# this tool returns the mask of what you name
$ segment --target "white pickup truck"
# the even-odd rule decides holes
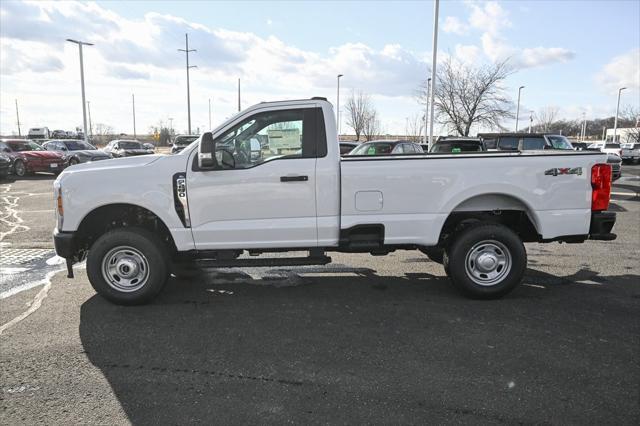
[[[66,169],[53,184],[57,206],[57,226],[53,236],[57,253],[66,259],[70,278],[73,274],[72,264],[86,258],[88,278],[97,292],[116,304],[139,304],[149,301],[161,291],[171,273],[179,275],[186,262],[212,267],[267,266],[325,264],[331,261],[326,252],[355,252],[381,256],[400,249],[421,250],[433,260],[442,263],[453,284],[467,297],[494,298],[505,295],[522,281],[528,259],[523,242],[558,242],[579,243],[589,239],[612,240],[616,213],[608,212],[612,169],[606,163],[606,155],[596,152],[482,152],[466,154],[428,154],[340,157],[333,107],[323,97],[305,100],[262,103],[241,112],[211,132],[206,132],[177,155],[151,155],[76,165]],[[308,257],[268,256],[271,252],[308,251]]]

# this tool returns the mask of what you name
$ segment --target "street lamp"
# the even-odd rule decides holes
[[[428,146],[428,137],[429,133],[428,130],[429,102],[430,90],[431,82],[432,78],[428,78],[427,81],[426,103],[425,116],[425,124],[424,122],[425,127],[424,142]]]
[[[621,95],[621,91],[626,89],[626,87],[623,87],[618,90],[616,113],[614,123],[613,143],[616,143],[617,126],[619,111],[620,99]],[[606,139],[605,142],[606,144]]]
[[[177,49],[178,51],[185,52],[186,56],[186,62],[187,84],[187,92],[188,114],[188,134],[191,134],[191,125],[190,102],[190,92],[189,71],[192,68],[197,68],[197,66],[189,66],[189,53],[198,51],[194,49],[189,49],[188,40],[188,34],[185,34],[185,49]]]
[[[517,133],[518,129],[519,113],[520,104],[521,92],[521,90],[526,86],[520,86],[518,90],[518,95],[517,108],[516,117],[515,130]]]
[[[336,111],[337,131],[338,137],[340,134],[340,78],[343,77],[343,74],[338,74],[337,77],[337,96]]]
[[[83,123],[84,135],[84,139],[88,144],[87,119],[86,111],[85,90],[84,81],[83,58],[83,45],[93,46],[93,43],[85,42],[77,40],[71,39],[66,39],[66,41],[77,44],[79,48],[80,69],[81,83],[82,104],[83,112]]]
[[[432,80],[431,95],[430,103],[431,101],[430,124],[428,147],[431,147],[433,143],[434,112],[434,99],[436,80],[437,52],[438,21],[439,9],[439,0],[435,0],[434,5],[434,26],[433,33],[432,56],[432,72],[431,76]]]

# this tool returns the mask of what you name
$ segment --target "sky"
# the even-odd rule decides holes
[[[383,129],[390,134],[404,134],[407,122],[425,113],[415,97],[418,86],[427,79],[432,59],[433,1],[290,1],[216,2],[160,1],[36,2],[3,0],[0,4],[0,135],[17,133],[16,99],[18,103],[22,131],[35,127],[70,130],[83,125],[78,47],[64,40],[71,38],[95,43],[83,50],[86,93],[94,129],[98,123],[112,127],[116,132],[133,133],[132,97],[135,93],[137,133],[146,133],[151,126],[170,122],[179,133],[187,130],[185,55],[176,49],[184,49],[185,33],[189,34],[192,68],[190,74],[192,129],[208,129],[208,106],[211,99],[213,128],[237,111],[237,78],[242,80],[242,108],[259,102],[324,96],[336,106],[336,76],[341,73],[341,105],[353,90],[367,92],[379,113]],[[438,58],[451,57],[462,64],[483,65],[509,58],[515,71],[504,83],[504,89],[515,103],[518,87],[522,85],[521,126],[527,126],[530,112],[549,106],[558,107],[563,118],[613,116],[619,87],[626,87],[620,104],[640,107],[640,1],[442,1],[439,8]],[[350,133],[342,112],[342,131]],[[435,134],[446,132],[438,126]]]

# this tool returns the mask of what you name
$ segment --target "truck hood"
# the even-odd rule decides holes
[[[72,168],[64,170],[63,174],[71,174],[84,171],[92,171],[125,168],[132,168],[145,166],[166,156],[162,155],[145,155],[143,156],[139,156],[111,159],[106,161],[83,163],[76,165]]]

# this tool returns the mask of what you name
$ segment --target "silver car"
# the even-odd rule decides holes
[[[98,149],[92,145],[80,140],[51,140],[42,145],[43,148],[49,151],[56,151],[63,155],[66,160],[68,166],[70,166],[81,163],[111,159],[110,155],[103,151]]]

